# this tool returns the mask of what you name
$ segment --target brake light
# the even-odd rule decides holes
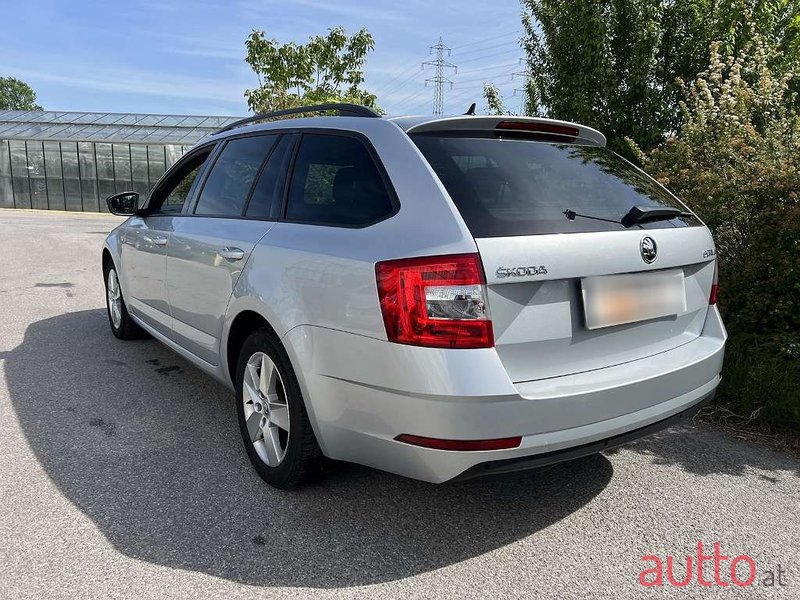
[[[417,446],[442,450],[461,451],[471,451],[494,450],[516,448],[520,446],[522,438],[519,436],[506,438],[479,440],[450,440],[426,437],[407,434],[403,434],[397,436],[394,440]]]
[[[521,121],[502,121],[495,127],[498,129],[521,131],[528,131],[540,133],[552,134],[574,138],[578,137],[579,131],[578,127],[549,123],[545,123]]]
[[[718,284],[719,275],[718,260],[715,260],[714,269],[714,273],[709,300],[709,305],[716,305],[718,300],[719,288],[719,282]]]
[[[486,281],[478,254],[464,254],[383,261],[376,264],[377,285],[381,308],[388,339],[393,342],[418,346],[446,348],[488,348],[494,345],[493,332],[486,299]]]

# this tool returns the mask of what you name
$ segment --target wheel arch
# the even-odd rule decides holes
[[[243,343],[252,332],[260,328],[266,328],[274,339],[285,351],[299,384],[307,413],[318,443],[323,453],[327,455],[325,443],[318,425],[313,402],[309,395],[305,379],[305,375],[300,368],[294,347],[287,343],[287,335],[281,336],[269,320],[259,311],[251,307],[245,307],[232,317],[227,332],[223,337],[222,342],[220,361],[230,386],[235,389],[236,385],[236,370],[239,356]]]
[[[112,256],[111,251],[105,246],[102,252],[102,265],[103,273],[105,273],[110,263],[115,265],[114,259]]]
[[[101,263],[104,275],[109,262],[116,267],[119,282],[124,294],[127,288],[127,281],[125,275],[122,271],[121,258],[122,260],[122,240],[120,239],[124,231],[123,226],[119,226],[110,232],[105,240],[101,256]]]
[[[228,377],[232,385],[235,386],[236,367],[242,346],[249,335],[257,329],[266,328],[277,342],[282,344],[280,337],[266,318],[256,310],[246,309],[238,313],[232,320],[225,339],[224,355],[222,358],[225,362]]]

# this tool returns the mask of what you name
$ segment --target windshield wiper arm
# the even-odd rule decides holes
[[[662,220],[667,220],[678,217],[689,217],[693,216],[692,214],[673,207],[640,207],[634,206],[620,219],[612,219],[578,213],[571,209],[567,209],[562,212],[571,221],[578,217],[613,223],[620,224],[627,228],[637,224]]]
[[[627,228],[635,224],[672,219],[678,217],[691,217],[693,215],[678,208],[672,207],[645,207],[633,206],[620,221],[623,226]]]
[[[585,218],[595,220],[619,224],[622,222],[619,220],[606,218],[589,215],[581,214],[574,211],[570,209],[563,210],[563,213],[569,221],[574,221],[576,217]]]

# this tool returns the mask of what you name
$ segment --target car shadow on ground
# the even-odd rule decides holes
[[[612,464],[600,454],[545,470],[435,486],[352,465],[337,464],[318,482],[294,492],[276,491],[262,482],[249,465],[239,438],[232,393],[152,340],[121,342],[110,335],[104,309],[65,314],[29,325],[22,344],[5,355],[6,380],[18,420],[39,462],[67,499],[87,515],[118,550],[131,557],[169,567],[193,570],[252,585],[279,586],[339,587],[384,582],[438,569],[485,553],[540,531],[584,506],[609,484]]]
[[[767,446],[737,439],[722,430],[709,425],[701,426],[686,424],[668,429],[626,445],[625,449],[647,456],[657,465],[675,465],[688,473],[701,476],[720,474],[736,476],[743,476],[754,470],[765,472],[759,474],[761,479],[776,483],[782,478],[781,472],[785,472],[791,476],[800,477],[800,459],[790,454],[776,451]],[[613,455],[618,449],[606,453]]]

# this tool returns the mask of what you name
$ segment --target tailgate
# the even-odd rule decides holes
[[[489,305],[497,352],[514,383],[565,375],[616,365],[669,350],[697,338],[705,321],[714,271],[713,239],[704,226],[644,231],[640,230],[483,238],[476,240],[487,277]],[[677,270],[682,271],[686,302],[672,314],[625,324],[591,328],[587,326],[582,290],[582,278],[609,275]],[[644,236],[656,241],[657,257],[650,265],[643,260],[641,246]]]

